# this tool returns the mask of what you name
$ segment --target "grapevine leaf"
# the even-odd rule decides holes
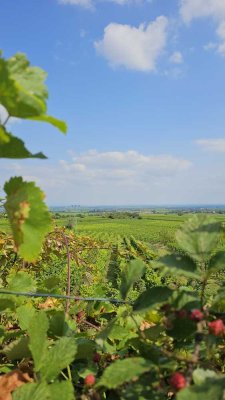
[[[215,221],[212,217],[202,214],[196,214],[188,220],[176,234],[176,238],[179,245],[182,249],[186,252],[195,260],[199,262],[206,262],[209,258],[217,243],[219,239],[221,226],[220,223]]]
[[[197,279],[201,279],[201,275],[198,272],[198,271],[197,267],[195,263],[190,257],[181,255],[179,254],[169,254],[171,255],[166,255],[162,257],[157,260],[156,265],[162,265],[167,268],[168,268],[168,272],[177,274]]]
[[[141,278],[144,273],[146,269],[145,265],[141,260],[135,259],[137,260],[133,260],[128,264],[127,265],[122,273],[121,279],[121,283],[120,292],[123,299],[126,299],[127,295],[133,284]]]
[[[29,347],[33,357],[35,366],[35,370],[36,372],[40,370],[43,364],[47,350],[47,344],[48,346],[47,337],[47,332],[49,325],[48,320],[46,315],[43,311],[39,311],[39,312],[35,314],[33,318],[31,319],[30,324],[28,328],[29,340]]]
[[[39,153],[33,154],[28,150],[26,148],[23,141],[20,139],[14,136],[10,133],[6,131],[6,129],[2,126],[0,126],[0,158],[10,158],[14,159],[33,158],[37,158],[44,159],[48,158],[42,153]]]
[[[16,55],[8,59],[9,60],[0,59],[0,102],[7,110],[10,116],[13,116],[21,118],[25,118],[33,116],[37,116],[46,113],[46,101],[48,94],[44,81],[46,77],[46,73],[41,69],[37,67],[31,67],[25,55],[18,52]]]
[[[48,381],[50,381],[57,377],[61,371],[69,365],[74,360],[76,352],[77,347],[74,338],[62,337],[55,343],[53,347],[51,347],[45,355],[44,359],[44,363],[40,370],[42,377]]]
[[[135,302],[133,307],[134,311],[139,312],[145,312],[156,305],[157,304],[162,303],[168,300],[172,293],[172,290],[166,287],[160,286],[157,287],[149,288],[139,296]]]
[[[152,364],[151,362],[140,357],[135,358],[130,358],[122,360],[118,360],[105,369],[102,376],[100,380],[96,386],[98,387],[103,386],[110,389],[113,389],[133,379],[138,377],[152,368]]]
[[[5,184],[4,189],[7,195],[5,206],[12,229],[16,248],[21,256],[27,261],[32,262],[36,259],[41,249],[41,246],[45,236],[51,230],[51,219],[47,207],[43,201],[44,193],[32,182],[24,182],[21,177],[13,177]]]
[[[75,400],[75,398],[73,386],[71,381],[64,381],[60,382],[56,382],[48,386],[48,389],[50,394],[51,400]]]
[[[28,383],[22,386],[13,392],[12,400],[16,400],[53,400],[48,389],[48,385],[44,382],[39,384],[37,383]]]
[[[28,118],[37,121],[49,123],[60,130],[61,132],[65,134],[67,131],[67,126],[65,122],[58,119],[52,116],[44,114],[45,115],[34,116],[36,117],[32,117]]]

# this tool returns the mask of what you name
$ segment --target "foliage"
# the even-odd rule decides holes
[[[6,125],[11,116],[23,119],[32,119],[49,123],[56,127],[64,133],[66,132],[66,123],[46,114],[47,108],[46,102],[48,95],[47,87],[43,84],[47,74],[41,69],[37,67],[32,67],[24,54],[17,53],[16,55],[6,60],[0,54],[0,105],[5,109],[6,117],[5,121],[0,121],[0,158],[47,158],[41,153],[33,154],[27,149],[22,141],[7,131]],[[26,261],[34,261],[39,254],[44,237],[50,230],[50,215],[43,201],[44,195],[33,183],[24,182],[21,177],[11,178],[9,182],[5,183],[6,201],[4,205],[9,218],[17,251]]]
[[[159,400],[163,399],[192,400],[223,400],[225,393],[224,362],[225,349],[224,334],[225,283],[223,270],[225,254],[219,247],[222,235],[221,224],[206,215],[195,215],[180,228],[176,235],[178,242],[177,251],[159,255],[157,259],[153,250],[133,235],[120,234],[113,240],[76,235],[72,230],[56,228],[50,232],[50,219],[39,188],[33,183],[24,182],[21,177],[15,177],[5,184],[6,197],[5,206],[13,232],[13,237],[1,233],[0,240],[1,280],[0,299],[1,324],[0,329],[1,362],[0,367],[0,394],[6,400],[39,400],[144,399]],[[46,114],[47,89],[44,84],[45,73],[38,68],[31,67],[25,56],[19,54],[8,60],[0,59],[0,101],[10,115],[49,122],[64,131],[64,124]],[[0,148],[4,157],[19,157],[30,156],[22,143],[15,149],[15,140],[8,134],[3,123],[0,132]],[[98,296],[112,295],[119,299],[82,299],[69,302],[70,297],[81,295]],[[144,221],[136,219],[134,227]],[[45,301],[39,299],[48,296]]]

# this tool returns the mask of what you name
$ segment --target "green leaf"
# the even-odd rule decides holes
[[[6,289],[11,291],[20,292],[35,292],[36,290],[36,283],[32,276],[26,272],[22,271],[18,271],[20,272],[10,274],[7,279],[8,285]]]
[[[29,304],[25,304],[27,305],[23,305],[17,308],[16,312],[18,319],[20,327],[23,330],[27,330],[30,324],[31,319],[33,318],[35,314],[35,310],[33,306]]]
[[[206,262],[209,258],[211,254],[218,242],[220,235],[221,223],[217,222],[210,216],[202,214],[196,214],[188,220],[176,234],[176,238],[179,245],[182,249],[186,252],[195,260],[199,262]]]
[[[133,308],[135,312],[145,312],[156,305],[164,302],[168,300],[172,293],[172,290],[166,287],[160,286],[157,287],[149,288],[138,297],[134,304]]]
[[[211,258],[208,267],[208,271],[210,274],[225,268],[225,251],[219,251]]]
[[[161,334],[161,333],[165,331],[165,328],[163,326],[158,325],[151,327],[152,328],[145,329],[144,333],[145,337],[146,338],[152,341],[154,341],[158,340]]]
[[[97,387],[103,386],[109,389],[113,389],[133,379],[138,377],[152,368],[152,363],[145,359],[140,357],[138,358],[129,358],[122,360],[118,360],[105,369],[102,376],[100,380],[96,386]]]
[[[24,54],[17,53],[16,55],[7,60],[0,59],[0,102],[6,109],[10,115],[20,118],[25,118],[33,116],[37,116],[46,113],[46,102],[48,95],[47,88],[44,84],[44,80],[46,79],[46,73],[41,69],[37,67],[31,67],[28,60]]]
[[[0,312],[5,311],[7,309],[14,310],[15,308],[15,302],[14,304],[13,300],[6,298],[2,298],[2,296],[5,296],[1,294],[0,297]]]
[[[169,272],[197,279],[201,279],[201,275],[198,272],[197,267],[195,263],[190,257],[181,255],[179,254],[169,254],[171,255],[166,255],[158,259],[156,264],[158,265],[162,265],[168,268]]]
[[[208,379],[201,385],[191,386],[177,393],[177,400],[223,400],[224,398],[225,383],[225,379]]]
[[[172,337],[177,340],[183,340],[191,338],[196,332],[196,324],[192,321],[187,318],[180,319],[176,318],[176,319],[172,321],[172,328],[167,330],[167,335]]]
[[[50,393],[48,389],[48,385],[44,382],[39,384],[37,383],[27,383],[14,391],[12,396],[13,400],[53,400]]]
[[[45,355],[44,359],[44,363],[40,370],[42,377],[48,381],[50,381],[56,378],[62,370],[72,363],[75,357],[76,352],[77,348],[76,343],[74,338],[62,337],[51,347]]]
[[[31,320],[28,328],[29,340],[29,347],[33,357],[35,366],[35,370],[36,372],[40,370],[43,364],[47,350],[47,344],[48,346],[47,337],[47,332],[49,325],[47,317],[44,311],[38,311]]]
[[[5,355],[6,353],[7,358],[12,361],[17,360],[21,360],[24,358],[29,358],[31,355],[28,345],[29,341],[28,337],[23,336],[15,341],[12,342],[8,345],[4,347],[3,352]]]
[[[204,384],[206,380],[206,379],[211,378],[217,378],[217,375],[215,371],[211,370],[206,370],[199,368],[198,368],[194,370],[192,376],[194,383],[194,384],[199,385]]]
[[[48,388],[51,398],[51,400],[75,400],[74,390],[73,385],[71,381],[64,381],[60,382],[56,382],[48,386]]]
[[[89,359],[89,360],[93,358],[93,355],[96,348],[96,345],[94,341],[84,338],[77,338],[76,341],[77,346],[76,360],[85,359],[85,360]]]
[[[125,300],[129,291],[132,287],[134,283],[138,281],[143,275],[146,269],[145,265],[141,260],[137,259],[136,260],[132,260],[129,264],[127,264],[121,276],[121,283],[120,292],[123,299]]]
[[[42,243],[46,234],[51,230],[51,217],[46,205],[43,201],[44,195],[42,191],[32,182],[24,182],[21,177],[13,177],[5,184],[4,189],[7,195],[5,206],[13,233],[15,244],[21,257],[22,257],[27,261],[32,262],[36,260],[41,249]]]
[[[6,131],[6,129],[2,126],[0,126],[0,158],[10,158],[14,159],[33,158],[37,158],[44,159],[48,158],[42,153],[39,153],[33,154],[28,150],[26,148],[23,141],[20,139],[14,136],[10,133]]]
[[[36,121],[45,122],[49,123],[60,130],[61,132],[65,134],[67,131],[67,126],[65,122],[58,119],[52,116],[44,114],[45,115],[41,115],[34,117],[33,117],[28,118]]]
[[[49,332],[50,336],[56,337],[67,336],[71,331],[66,320],[65,319],[65,312],[60,310],[53,310],[50,315],[51,315],[50,319],[49,328]]]

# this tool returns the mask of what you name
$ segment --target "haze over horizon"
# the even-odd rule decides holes
[[[34,152],[44,151],[49,160],[0,160],[1,175],[0,188],[11,175],[22,175],[25,179],[36,181],[46,193],[48,204],[131,205],[160,205],[202,205],[225,204],[225,73],[225,0],[172,0],[168,2],[161,0],[32,0],[2,0],[0,32],[4,57],[10,57],[18,51],[26,53],[32,64],[40,66],[48,72],[47,84],[49,89],[49,113],[65,120],[69,129],[66,137],[44,124],[13,119],[9,123],[9,128],[26,142],[28,148]]]

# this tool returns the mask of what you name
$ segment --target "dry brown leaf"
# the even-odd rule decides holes
[[[11,393],[16,389],[25,384],[26,383],[31,382],[34,380],[27,374],[29,373],[24,373],[19,370],[15,370],[7,374],[0,376],[0,400],[12,400],[12,398]]]
[[[155,324],[151,322],[143,321],[142,321],[140,326],[140,330],[143,331],[152,327],[156,325]]]
[[[45,302],[44,303],[40,303],[38,306],[39,309],[44,309],[55,308],[57,306],[58,302],[58,300],[56,299],[51,298],[47,298]]]

